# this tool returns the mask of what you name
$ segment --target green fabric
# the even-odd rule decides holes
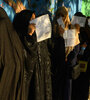
[[[82,7],[81,12],[86,16],[90,16],[90,0],[82,0]]]

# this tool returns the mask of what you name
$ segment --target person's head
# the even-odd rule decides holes
[[[69,17],[68,13],[68,9],[64,6],[60,7],[59,7],[56,12],[55,15],[57,20],[59,17],[63,17],[62,18],[65,23],[66,20],[71,21],[67,18]]]
[[[4,17],[4,19],[8,18],[9,20],[9,18],[7,14],[4,9],[0,7],[0,18],[3,19]]]
[[[85,17],[82,13],[83,12],[76,12],[74,15],[74,16]]]
[[[21,11],[21,12],[16,14],[13,21],[13,24],[16,31],[19,35],[20,37],[24,36],[28,34],[28,31],[30,23],[29,22],[34,19],[35,19],[35,12],[30,10],[25,10]]]
[[[86,32],[86,27],[85,29],[87,21],[85,23],[85,27],[80,27],[80,35],[79,33],[80,43],[81,45],[86,42],[87,44],[87,37],[88,39]],[[75,16],[82,17],[86,18],[86,16],[81,13],[83,12],[77,12],[73,15]]]
[[[68,14],[68,9],[66,7],[62,6],[63,7],[59,7],[56,12],[55,15],[57,19],[60,17],[64,18],[62,19],[66,19],[66,18]]]
[[[68,14],[68,10],[65,6],[61,6],[63,7],[60,7],[56,10],[54,19],[53,20],[53,35],[58,34],[56,35],[61,35],[61,37],[64,32],[64,30],[67,30],[69,26],[70,22],[69,15]],[[57,19],[59,19],[61,16],[64,23],[65,27],[64,29],[58,24]]]
[[[63,21],[65,25],[65,29],[67,29],[69,24],[70,24],[69,14],[68,13],[68,9],[64,6],[60,7],[59,7],[55,13],[55,18],[53,19],[57,21],[58,18],[62,17]]]

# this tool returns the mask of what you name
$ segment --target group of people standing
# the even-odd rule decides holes
[[[55,14],[55,16],[52,22],[52,37],[48,39],[44,40],[40,42],[37,42],[36,34],[35,30],[36,30],[35,24],[30,24],[30,21],[36,18],[35,12],[34,11],[25,9],[15,15],[15,16],[12,24],[8,17],[6,13],[3,9],[4,8],[0,8],[0,100],[70,100],[69,95],[70,89],[67,88],[71,85],[69,83],[69,79],[72,79],[72,73],[73,67],[77,64],[78,60],[78,55],[80,50],[79,48],[80,44],[79,40],[78,33],[82,34],[81,33],[80,27],[78,24],[72,25],[71,24],[68,13],[68,9],[63,6],[58,8]],[[73,47],[65,47],[65,42],[63,36],[64,31],[70,29],[75,29],[76,31],[76,45]],[[88,27],[87,25],[88,30],[87,33],[84,33],[87,38],[84,42],[87,42],[87,46],[88,50],[86,49],[88,51],[87,55],[89,60],[88,61],[88,66],[89,68],[90,58],[89,48],[90,44],[90,36],[88,32],[90,32]],[[61,16],[65,26],[63,29],[58,23],[57,20]],[[71,100],[88,100],[86,99],[74,99],[74,95],[73,84],[72,89]],[[83,36],[81,34],[81,39],[80,41],[83,40]],[[77,88],[79,86],[75,84]],[[75,83],[73,80],[72,85],[73,81]]]

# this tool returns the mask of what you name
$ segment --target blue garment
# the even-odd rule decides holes
[[[75,46],[73,50],[74,51],[71,51],[67,58],[68,59],[67,63],[72,67],[76,65],[77,63],[77,56],[79,52],[80,47],[79,44]]]

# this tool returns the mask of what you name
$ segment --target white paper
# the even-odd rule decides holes
[[[74,46],[75,46],[75,38],[68,38],[70,39],[65,39],[65,47]]]
[[[71,30],[67,30],[67,38],[75,38],[76,30],[74,29],[69,29]]]
[[[90,19],[89,17],[88,22],[89,28],[90,26]]]
[[[62,17],[61,17],[57,19],[58,24],[61,25],[61,26],[64,30],[65,26],[64,23],[62,19]]]
[[[63,37],[65,41],[65,47],[71,46],[75,46],[75,42],[76,38],[75,36],[76,32],[75,34],[75,29],[69,29],[71,30],[66,30],[63,35]]]
[[[75,38],[76,30],[75,29],[71,29],[69,30],[65,30],[64,34],[63,32],[63,37],[64,39],[71,38]]]
[[[67,30],[65,30],[63,34],[63,38],[66,39],[67,39]]]
[[[71,24],[75,25],[73,24],[79,24],[81,26],[79,27],[84,27],[85,26],[86,18],[84,17],[73,16],[71,22]]]
[[[49,17],[49,15],[47,14],[45,15],[43,15],[31,21],[30,22],[30,23],[34,23],[36,26],[36,30],[37,42],[40,42],[49,38],[51,38],[51,23]]]

